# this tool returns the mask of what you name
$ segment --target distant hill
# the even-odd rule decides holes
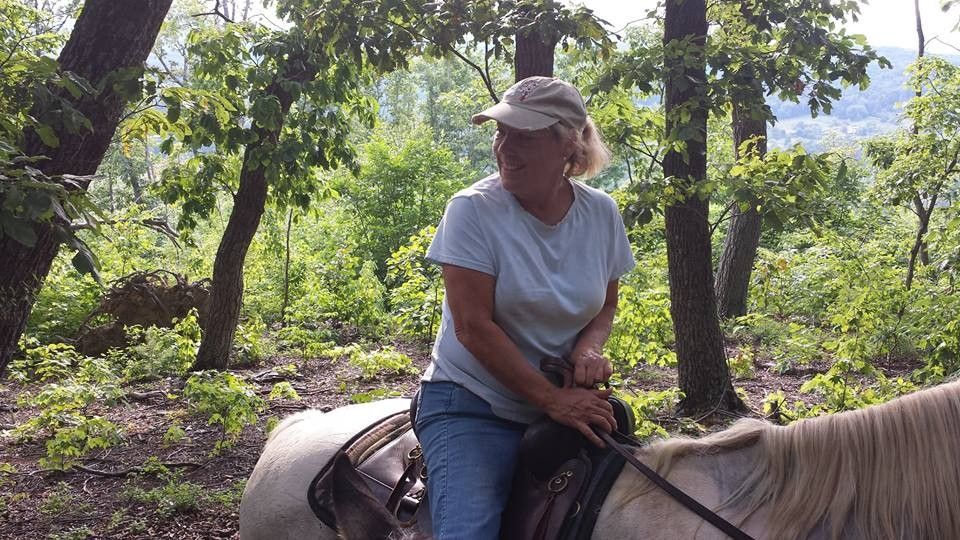
[[[898,48],[878,48],[878,52],[893,64],[893,69],[881,69],[874,64],[869,67],[871,82],[868,88],[861,92],[857,87],[845,88],[842,98],[835,103],[830,115],[821,114],[816,118],[812,118],[805,100],[799,103],[783,102],[775,98],[768,101],[778,120],[769,131],[770,144],[775,147],[786,147],[799,142],[810,151],[821,150],[825,140],[836,139],[851,142],[896,129],[903,103],[910,99],[912,92],[905,87],[906,79],[905,68],[916,59],[916,51]],[[951,62],[960,64],[960,56],[946,56]]]

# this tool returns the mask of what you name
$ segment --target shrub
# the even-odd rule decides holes
[[[387,263],[387,282],[390,286],[389,297],[390,315],[393,324],[401,334],[424,340],[433,339],[439,324],[439,319],[444,293],[440,269],[437,265],[427,262],[424,257],[435,232],[435,226],[431,225],[422,229],[392,254]]]
[[[391,346],[385,346],[377,350],[366,352],[355,348],[350,354],[350,363],[361,370],[361,377],[368,380],[378,375],[389,374],[398,375],[416,372],[410,357],[396,350]]]
[[[149,327],[145,329],[137,326],[127,328],[129,339],[135,344],[126,349],[124,356],[127,361],[124,374],[127,379],[133,381],[152,380],[171,375],[184,375],[194,363],[201,338],[201,332],[195,308],[182,319],[175,321],[173,328]]]
[[[255,388],[231,373],[214,371],[202,371],[194,374],[187,381],[183,392],[183,396],[191,412],[208,418],[208,424],[220,426],[221,436],[216,443],[212,453],[216,454],[233,444],[245,426],[255,424],[258,419],[258,414],[265,409],[265,403],[256,395]]]

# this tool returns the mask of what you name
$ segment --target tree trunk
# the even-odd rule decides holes
[[[248,146],[245,150],[238,191],[234,198],[234,204],[215,259],[206,323],[193,370],[224,369],[228,366],[231,348],[239,319],[243,292],[243,268],[246,254],[255,234],[264,211],[268,190],[265,166],[256,161],[251,160],[251,156],[271,155],[271,149],[277,144],[282,127],[293,100],[291,95],[283,90],[280,82],[276,80],[267,90],[268,94],[277,96],[281,106],[281,120],[276,129],[256,128],[257,142]],[[315,72],[302,72],[298,76],[313,78]],[[300,60],[291,59],[288,64],[296,65]]]
[[[548,37],[534,27],[517,33],[515,37],[515,54],[514,58],[515,82],[531,76],[541,76],[552,77],[554,70],[554,50],[557,42],[555,38]]]
[[[925,236],[928,230],[930,219],[936,205],[938,193],[934,193],[928,207],[921,206],[921,211],[918,216],[919,222],[914,244],[911,250],[909,258],[907,274],[905,280],[905,288],[908,292],[911,289],[915,273],[916,264],[919,256],[921,257],[926,248]]]
[[[914,196],[913,202],[918,221],[918,229],[917,240],[920,246],[911,252],[906,285],[908,291],[911,287],[916,263],[918,256],[914,251],[919,250],[919,262],[924,265],[930,265],[928,248],[925,236],[929,222],[934,206],[932,204],[928,213],[923,200],[922,193],[918,192]],[[925,41],[919,4],[919,0],[914,0],[916,31],[918,42],[918,49],[917,60],[922,59],[925,55]],[[915,137],[919,132],[918,126],[914,125],[911,129]],[[922,92],[919,88],[914,95],[918,98],[922,96]]]
[[[172,0],[87,0],[58,59],[61,70],[74,72],[98,88],[107,75],[117,70],[142,67],[153,45]],[[0,259],[4,264],[4,271],[0,273],[0,373],[4,370],[17,349],[17,342],[24,329],[38,291],[57,253],[60,241],[51,225],[37,224],[37,243],[29,248],[6,235],[0,238]],[[61,144],[55,148],[46,147],[33,130],[25,134],[24,153],[28,155],[45,155],[50,158],[38,166],[47,175],[71,174],[76,175],[90,175],[95,173],[101,162],[117,126],[126,100],[115,93],[109,83],[101,93],[74,100],[74,107],[92,123],[92,132],[72,134],[59,128],[56,134]],[[54,90],[66,98],[70,94]],[[40,111],[31,111],[39,118]]]
[[[762,218],[756,209],[760,201],[754,198],[746,211],[741,211],[739,204],[734,204],[730,223],[725,237],[716,277],[716,290],[719,316],[724,319],[745,315],[750,279],[756,257],[761,231]],[[732,116],[733,138],[736,159],[740,160],[740,144],[753,137],[759,137],[755,148],[758,156],[765,156],[767,149],[767,121],[752,119],[739,103],[734,103]]]
[[[731,384],[716,307],[713,284],[707,202],[696,195],[688,195],[685,200],[668,206],[665,211],[671,311],[676,339],[679,386],[684,395],[679,407],[680,414],[692,415],[715,410],[735,410],[743,407]],[[700,101],[706,94],[705,56],[704,49],[707,30],[705,0],[686,0],[682,2],[666,2],[664,45],[691,35],[695,49],[687,52],[687,57],[694,56],[695,60],[682,63],[680,58],[667,58],[665,89],[666,132],[670,134],[676,124],[677,108],[686,104]],[[706,138],[707,104],[701,103],[689,109],[691,117],[687,125],[696,134],[686,141],[687,158],[677,151],[670,151],[663,158],[664,177],[675,178],[689,186],[704,182],[706,175]]]

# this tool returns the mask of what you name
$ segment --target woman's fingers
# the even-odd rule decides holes
[[[590,442],[596,446],[601,448],[605,448],[605,443],[594,433],[589,424],[582,422],[577,422],[575,426]]]
[[[577,362],[574,367],[574,381],[576,386],[589,386],[588,382],[587,373],[587,366],[585,362]]]

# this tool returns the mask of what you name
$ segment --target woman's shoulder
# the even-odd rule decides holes
[[[510,201],[506,198],[509,194],[503,188],[499,178],[499,175],[495,173],[480,180],[454,194],[451,200],[462,199],[468,199],[477,203],[482,202],[486,204],[505,204]]]
[[[600,189],[592,187],[578,180],[570,180],[576,191],[577,197],[584,201],[585,206],[593,210],[600,211],[608,211],[612,210],[618,212],[616,203],[612,197],[606,192]]]

